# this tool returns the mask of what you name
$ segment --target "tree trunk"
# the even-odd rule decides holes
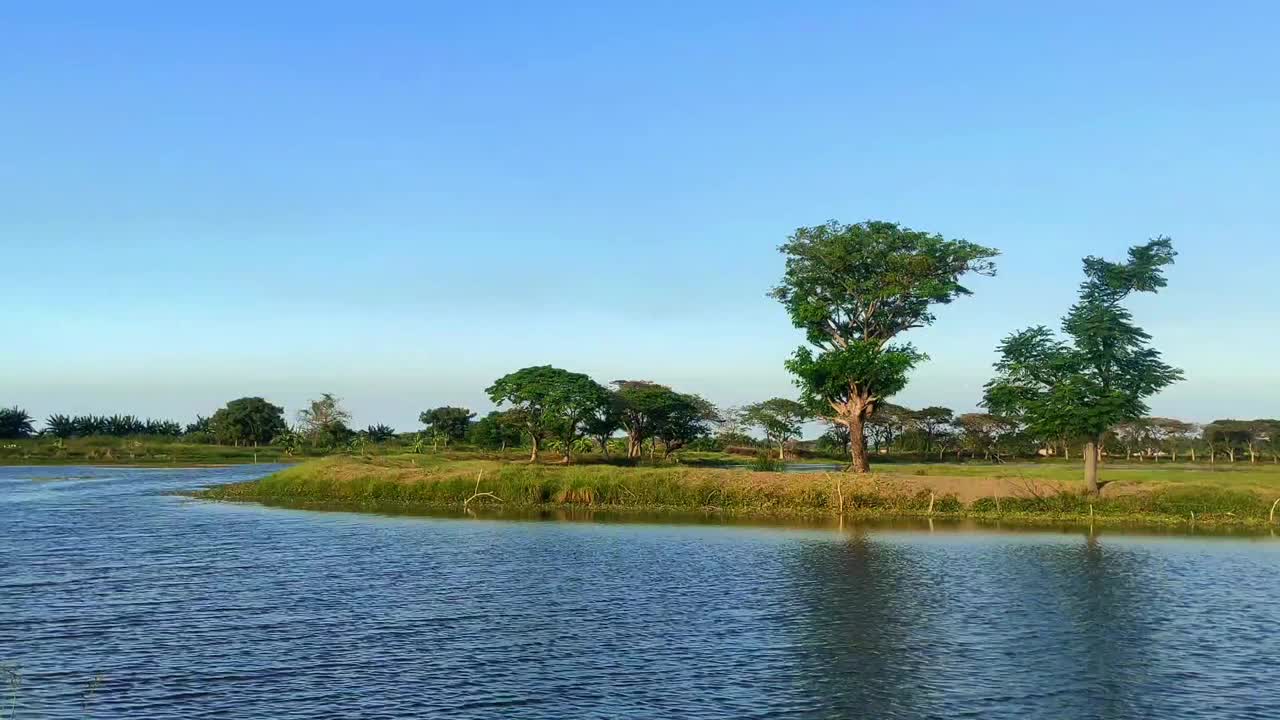
[[[539,439],[536,434],[531,434],[531,443],[532,447],[530,459],[530,463],[536,463],[539,458]]]
[[[1098,457],[1098,450],[1099,444],[1097,440],[1091,440],[1085,444],[1083,452],[1084,456],[1084,470],[1086,489],[1090,494],[1097,494],[1099,490],[1098,482],[1099,478]]]
[[[847,416],[846,421],[850,433],[851,457],[851,468],[855,473],[864,474],[870,472],[870,467],[865,434],[863,410],[859,409]]]
[[[778,445],[779,454],[778,456],[778,460],[781,461],[785,460],[784,449],[784,441],[779,440]]]

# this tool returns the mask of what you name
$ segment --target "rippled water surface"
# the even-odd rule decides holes
[[[21,666],[17,718],[659,718],[1274,718],[1280,707],[1280,543],[1268,538],[1143,537],[1108,534],[867,530],[390,517],[198,502],[163,493],[263,474],[261,467],[203,470],[0,468],[0,662]]]

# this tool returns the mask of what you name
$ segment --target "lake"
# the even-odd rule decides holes
[[[165,493],[257,477],[270,466],[212,469],[0,468],[0,661],[21,668],[17,718],[496,718],[1270,718],[1280,711],[1280,543],[1273,538],[1156,535],[918,526],[820,527],[701,523],[527,521],[460,517],[396,517],[208,503]]]

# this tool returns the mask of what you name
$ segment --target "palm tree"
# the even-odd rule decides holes
[[[375,443],[379,443],[394,439],[396,432],[392,427],[384,424],[378,424],[376,425],[369,425],[366,429],[363,434],[368,440]]]
[[[0,408],[0,439],[17,439],[28,438],[35,434],[31,416],[24,410],[16,406],[9,408]]]
[[[73,437],[76,433],[76,428],[73,418],[66,415],[59,414],[55,414],[48,417],[45,421],[45,426],[43,434],[58,438],[65,439]]]

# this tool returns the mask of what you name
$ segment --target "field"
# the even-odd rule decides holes
[[[438,507],[472,508],[487,504],[508,507],[573,506],[618,509],[675,509],[754,514],[822,514],[848,516],[918,515],[1062,520],[1261,525],[1270,522],[1272,503],[1280,496],[1280,467],[1268,465],[1107,465],[1104,477],[1109,481],[1097,498],[1080,493],[1080,468],[1065,462],[1032,462],[1016,464],[939,464],[890,463],[869,477],[837,472],[768,472],[683,465],[625,467],[596,461],[570,465],[530,464],[465,453],[343,457],[307,461],[258,481],[212,488],[200,494],[205,498],[340,506],[374,511]]]

